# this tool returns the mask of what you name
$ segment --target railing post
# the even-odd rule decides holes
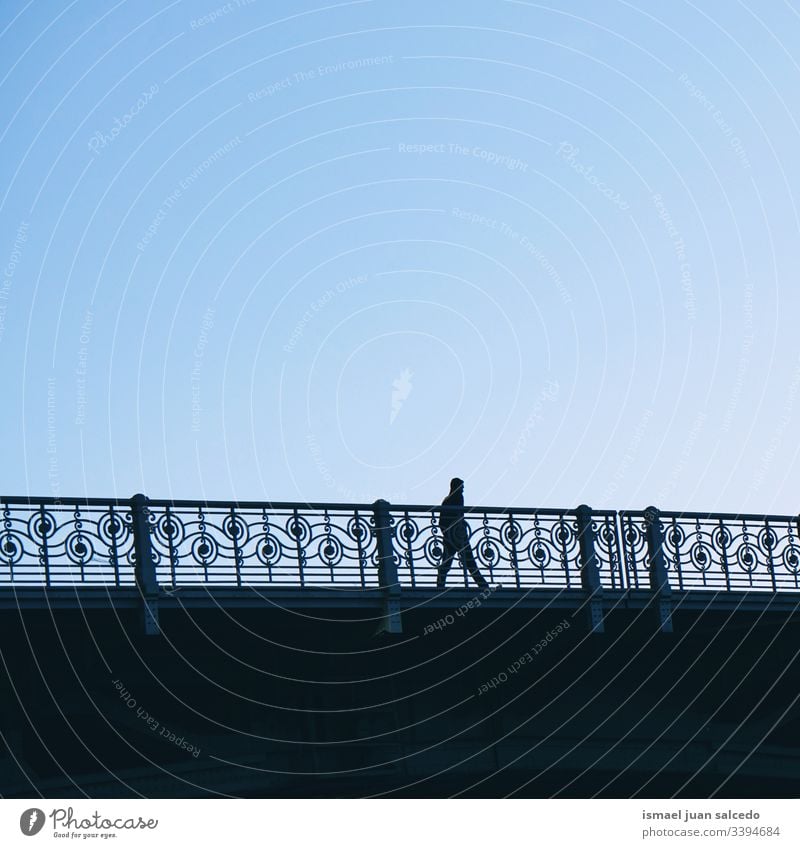
[[[142,494],[136,494],[131,499],[132,526],[134,541],[135,565],[135,578],[142,600],[144,631],[146,635],[160,635],[158,607],[158,594],[159,590],[152,551],[147,510],[147,498]]]
[[[588,597],[588,611],[590,632],[599,634],[604,632],[603,605],[603,590],[594,546],[595,536],[592,526],[592,509],[583,503],[576,510],[581,568],[581,578],[582,586]]]
[[[383,618],[379,631],[396,634],[402,633],[402,625],[400,611],[400,586],[394,553],[390,511],[390,505],[386,500],[378,499],[373,504],[378,564],[379,585],[382,591],[383,601]]]
[[[650,506],[644,512],[645,525],[649,564],[650,586],[653,592],[661,631],[665,633],[672,633],[672,628],[671,610],[672,612],[671,590],[664,554],[664,536],[662,530],[660,513],[657,508]]]

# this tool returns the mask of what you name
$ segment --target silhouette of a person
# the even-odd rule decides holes
[[[444,588],[447,575],[456,554],[473,579],[480,588],[485,588],[489,585],[478,569],[470,544],[463,511],[464,503],[463,495],[464,481],[459,478],[452,478],[450,485],[450,492],[442,502],[442,507],[458,507],[462,509],[450,509],[439,513],[439,523],[443,536],[444,552],[438,571],[437,588]]]

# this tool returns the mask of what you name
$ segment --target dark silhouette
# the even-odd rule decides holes
[[[450,484],[450,492],[441,503],[444,507],[458,507],[462,509],[452,509],[440,512],[439,523],[443,536],[444,553],[438,571],[437,588],[444,588],[447,575],[456,554],[473,579],[480,588],[485,588],[489,585],[478,569],[469,541],[469,537],[464,518],[463,479],[453,478]]]

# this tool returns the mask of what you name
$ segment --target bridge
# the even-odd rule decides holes
[[[453,606],[455,593],[471,594],[467,570],[451,570],[449,591],[436,590],[437,569],[444,551],[438,516],[459,508],[418,505],[316,503],[218,502],[151,500],[140,494],[129,499],[1,498],[3,528],[0,532],[0,606],[8,608],[142,608],[144,632],[158,635],[160,610],[212,607],[358,608],[373,612],[383,630],[401,634],[403,609]],[[594,510],[582,505],[575,509],[466,507],[469,542],[488,581],[501,589],[482,601],[493,607],[586,609],[590,630],[602,634],[607,609],[653,607],[664,632],[672,630],[672,609],[795,609],[800,589],[800,520],[799,516],[684,512]]]
[[[445,591],[435,588],[443,547],[438,505],[176,501],[135,496],[129,499],[1,498],[0,503],[0,796],[7,797],[351,797],[376,796],[565,797],[795,797],[800,789],[800,618],[800,531],[797,516],[612,510],[467,507],[464,512],[474,556],[491,586],[481,591],[454,563]]]

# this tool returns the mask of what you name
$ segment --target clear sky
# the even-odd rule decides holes
[[[0,346],[3,373],[2,484],[3,494],[237,499],[440,502],[454,474],[467,479],[466,500],[472,504],[711,510],[795,513],[800,509],[797,425],[800,420],[799,262],[800,8],[792,2],[557,0],[548,3],[361,0],[357,2],[4,2],[0,6]]]

